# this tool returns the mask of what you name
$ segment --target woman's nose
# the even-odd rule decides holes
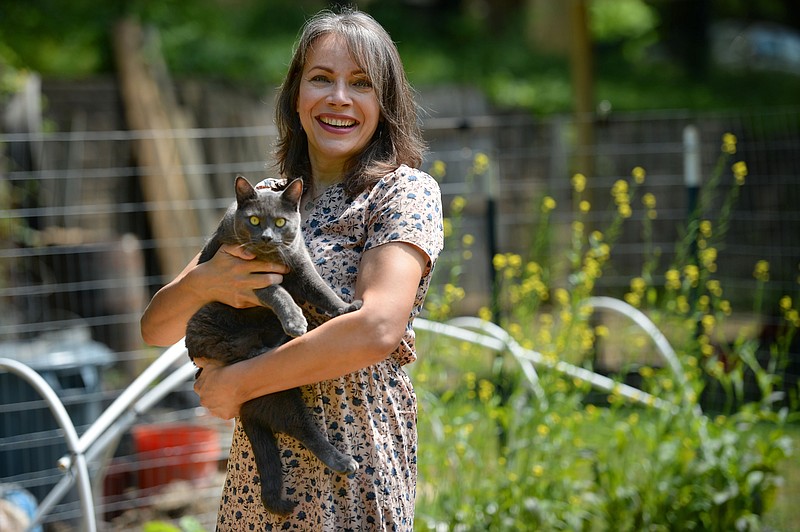
[[[329,104],[339,106],[344,105],[348,105],[351,101],[348,84],[343,81],[336,81],[331,86],[331,90],[327,99]]]

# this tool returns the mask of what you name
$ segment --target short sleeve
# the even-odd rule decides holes
[[[441,252],[443,245],[443,230],[441,196],[439,185],[431,176],[421,171],[401,165],[395,172],[386,176],[373,187],[368,202],[368,225],[365,250],[392,242],[406,242],[414,245],[428,256],[427,275]]]

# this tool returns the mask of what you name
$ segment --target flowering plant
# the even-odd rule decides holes
[[[594,293],[622,226],[641,200],[644,236],[652,235],[652,223],[658,216],[654,194],[637,195],[647,176],[643,167],[633,168],[630,180],[618,180],[610,190],[616,213],[606,230],[586,231],[591,204],[583,195],[587,179],[579,173],[572,177],[575,217],[572,223],[565,267],[547,254],[552,238],[547,221],[558,204],[546,195],[539,204],[538,232],[532,239],[528,258],[515,253],[498,253],[493,260],[497,290],[496,310],[485,306],[478,312],[481,319],[497,321],[521,347],[541,353],[546,367],[539,367],[538,383],[548,400],[540,401],[512,355],[498,356],[473,343],[420,333],[421,358],[412,368],[420,400],[420,479],[415,530],[760,530],[780,482],[779,468],[792,449],[784,430],[792,415],[788,407],[775,404],[776,369],[800,323],[796,302],[788,295],[781,298],[782,333],[766,368],[757,361],[754,344],[745,334],[721,351],[721,323],[734,313],[716,277],[716,246],[724,235],[731,209],[748,172],[744,162],[729,163],[736,150],[736,138],[730,134],[724,136],[720,161],[705,189],[713,192],[729,167],[734,180],[717,220],[703,218],[705,197],[687,224],[673,261],[660,276],[656,252],[648,242],[642,273],[631,279],[624,301],[647,314],[670,337],[686,378],[678,379],[668,370],[640,356],[652,348],[649,337],[602,319],[586,302]],[[552,370],[560,360],[587,367],[603,343],[610,343],[633,361],[623,366],[645,391],[674,406],[666,409],[631,404],[615,389],[600,394],[584,381]],[[447,279],[430,290],[426,318],[445,322],[466,294],[459,286],[463,261],[470,259],[474,238],[459,231],[466,200],[457,196],[450,204],[446,245],[454,259],[446,267]],[[701,413],[699,406],[705,389],[716,385],[727,392],[728,401],[713,416]],[[748,403],[740,390],[745,371],[754,372],[761,392],[758,401]],[[755,264],[755,294],[768,282],[768,263]],[[490,167],[476,158],[473,173]],[[436,162],[435,170],[443,175],[444,165]]]

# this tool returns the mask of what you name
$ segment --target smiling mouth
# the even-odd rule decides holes
[[[358,122],[353,119],[346,119],[326,117],[319,117],[318,120],[322,123],[329,126],[339,128],[347,128],[355,126]]]

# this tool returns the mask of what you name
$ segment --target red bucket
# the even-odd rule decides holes
[[[221,447],[218,433],[214,429],[184,424],[156,424],[135,426],[131,429],[139,463],[141,467],[138,472],[139,489],[146,489],[167,484],[175,480],[187,480],[199,484],[206,482],[216,474],[221,453]]]

